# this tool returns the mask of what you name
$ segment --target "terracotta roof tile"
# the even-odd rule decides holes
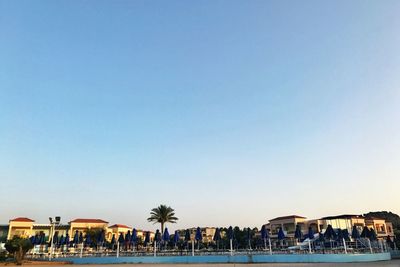
[[[110,228],[126,228],[130,229],[131,227],[121,224],[115,224],[109,227]]]
[[[90,219],[79,218],[75,219],[69,222],[72,223],[108,223],[108,222],[101,219]]]
[[[288,215],[290,216],[285,216],[279,217],[269,220],[270,221],[280,220],[293,218],[297,218],[306,219],[306,217],[295,215]]]
[[[9,221],[12,222],[10,221],[17,222],[33,222],[35,221],[26,217],[18,217],[16,218],[15,218]]]

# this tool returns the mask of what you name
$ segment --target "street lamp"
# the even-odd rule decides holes
[[[51,245],[49,257],[49,261],[51,261],[52,255],[54,251],[54,243],[55,227],[60,224],[61,218],[60,216],[56,216],[54,221],[52,217],[49,217],[50,227],[51,225],[50,233],[51,241],[50,245]]]

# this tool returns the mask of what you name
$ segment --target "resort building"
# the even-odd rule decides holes
[[[111,240],[113,235],[115,235],[115,238],[117,238],[121,235],[120,234],[126,235],[127,232],[130,231],[132,232],[132,228],[128,226],[121,224],[115,224],[109,227],[108,228],[106,234],[106,240],[109,241]]]
[[[354,225],[355,226],[356,226],[359,231],[361,232],[365,225],[365,217],[364,217],[360,215],[352,215],[344,214],[346,215],[342,215],[334,216],[324,217],[319,220],[319,228],[318,232],[323,231],[327,228],[328,225],[333,225],[331,226],[335,229],[343,229],[341,230],[347,229],[350,234]]]
[[[9,221],[9,228],[7,236],[7,240],[12,238],[14,236],[26,237],[30,237],[32,234],[33,224],[35,221],[31,219],[24,217],[19,217]]]
[[[79,218],[69,222],[69,233],[70,237],[74,236],[74,235],[77,230],[80,234],[80,232],[85,233],[87,229],[98,230],[104,230],[106,231],[108,227],[108,222],[101,219],[85,219]]]
[[[292,215],[275,218],[269,221],[266,227],[270,232],[272,238],[277,238],[277,233],[281,227],[286,237],[293,240],[296,225],[299,225],[303,235],[307,234],[310,226],[314,233],[324,232],[329,225],[331,225],[333,229],[346,229],[350,234],[355,225],[360,233],[366,225],[370,229],[374,229],[377,235],[378,239],[381,239],[389,237],[394,238],[394,232],[392,223],[381,218],[377,218],[365,217],[361,215],[356,215],[345,214],[341,215],[324,217],[319,219],[306,220],[306,217],[296,215]]]
[[[292,238],[294,238],[295,228],[296,230],[296,225],[299,225],[302,231],[305,232],[308,228],[307,229],[307,224],[306,217],[304,217],[296,215],[291,215],[287,216],[279,217],[269,220],[269,224],[267,225],[267,229],[269,229],[271,234],[271,237],[277,237],[279,229],[281,228],[287,237]]]

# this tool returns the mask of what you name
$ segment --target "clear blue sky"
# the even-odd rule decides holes
[[[172,205],[180,219],[175,227],[228,225],[259,226],[275,216],[298,214],[311,218],[342,213],[361,213],[373,210],[389,210],[399,213],[400,163],[400,1],[54,1],[8,1],[0,0],[0,222],[5,223],[12,217],[27,216],[44,223],[49,216],[61,215],[64,221],[79,217],[93,217],[148,229],[157,227],[146,222],[150,209],[161,203]]]

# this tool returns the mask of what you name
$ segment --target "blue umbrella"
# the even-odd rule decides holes
[[[40,238],[40,244],[43,245],[46,243],[46,238],[45,233],[41,233]]]
[[[79,234],[78,230],[76,230],[73,240],[73,244],[76,245],[79,243]]]
[[[370,233],[369,238],[372,242],[373,241],[377,240],[377,236],[375,231],[372,227],[370,230]]]
[[[367,226],[364,226],[364,227],[360,236],[363,238],[369,238],[370,236],[370,232]]]
[[[65,239],[64,235],[61,235],[59,243],[60,247],[61,246],[65,244]]]
[[[325,239],[326,239],[330,240],[335,239],[336,235],[332,227],[333,226],[329,224],[327,227],[327,229],[325,231],[324,235]]]
[[[323,234],[322,233],[321,231],[319,234],[318,241],[322,243],[325,242],[325,238]]]
[[[202,239],[202,235],[200,227],[197,227],[195,235],[195,240],[196,240],[198,245],[198,249],[200,249],[200,242]]]
[[[179,233],[180,232],[176,231],[174,233],[174,239],[173,240],[175,245],[179,242],[180,236],[179,238]]]
[[[113,233],[112,238],[110,244],[112,249],[114,249],[114,247],[116,243],[115,233],[114,235]]]
[[[49,245],[53,245],[53,243],[56,247],[59,241],[59,239],[58,232],[55,232],[53,236],[53,240],[51,240],[51,244]]]
[[[231,225],[228,229],[228,234],[227,232],[228,238],[228,239],[233,240],[234,238],[234,234],[232,226]]]
[[[338,229],[337,230],[337,240],[340,241],[344,238],[343,233],[343,232],[340,228]]]
[[[353,239],[358,239],[360,238],[360,234],[356,226],[354,225],[352,230],[352,234],[351,234]]]
[[[168,233],[168,228],[165,228],[163,236],[163,241],[168,242],[170,238],[169,231]]]
[[[214,234],[213,239],[213,241],[217,241],[221,240],[221,237],[220,228],[217,227]]]
[[[218,250],[219,248],[219,242],[221,239],[221,232],[220,228],[217,227],[214,234],[213,239],[214,242],[215,240],[217,247]]]
[[[252,235],[251,230],[248,226],[247,231],[247,238],[249,249],[251,249],[251,243]]]
[[[313,239],[314,239],[314,232],[312,228],[313,227],[309,227],[308,229],[308,233],[307,236],[310,240]]]
[[[350,241],[349,233],[347,229],[344,229],[342,232],[344,240],[346,241]]]
[[[92,244],[92,241],[91,236],[87,233],[85,237],[85,246],[89,246],[89,248]]]
[[[65,237],[65,242],[64,240],[65,245],[69,246],[70,242],[70,238],[68,232]]]
[[[265,240],[267,237],[267,231],[265,225],[262,225],[261,230],[261,239]]]
[[[79,237],[79,243],[83,243],[84,241],[83,232],[80,232]]]
[[[132,232],[131,238],[130,242],[133,244],[135,244],[137,241],[137,230],[134,228]]]
[[[302,234],[301,229],[299,224],[297,224],[296,227],[294,235],[294,238],[299,241],[301,240],[302,236]]]
[[[278,239],[281,240],[285,239],[285,235],[282,228],[279,228],[278,235]]]
[[[191,236],[190,231],[188,228],[185,232],[185,241],[190,241],[191,240]]]
[[[34,237],[34,238],[33,242],[34,240],[33,245],[39,245],[40,243],[40,238],[38,234],[37,233]]]
[[[125,242],[128,243],[129,243],[131,238],[131,233],[129,229],[127,233],[125,236]]]
[[[197,241],[201,241],[202,239],[202,235],[200,227],[197,227],[195,236],[195,240]]]
[[[101,246],[105,241],[105,231],[104,229],[102,230],[98,233],[97,240],[97,244]]]
[[[123,233],[120,233],[118,240],[118,241],[120,244],[124,242],[125,239],[124,238]]]
[[[146,233],[144,243],[146,247],[147,245],[150,241],[150,232],[147,231]]]
[[[160,242],[161,240],[161,234],[159,230],[157,228],[155,235],[155,240],[156,242]]]

